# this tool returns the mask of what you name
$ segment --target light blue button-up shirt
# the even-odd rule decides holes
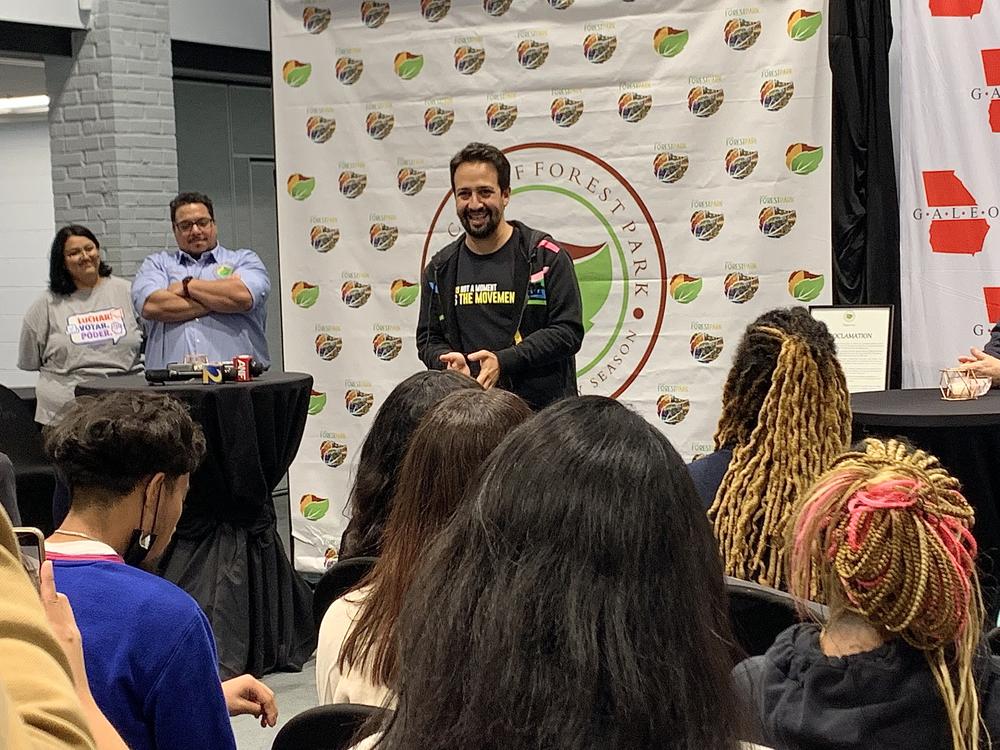
[[[235,313],[210,312],[204,316],[184,322],[164,322],[142,319],[146,334],[145,365],[147,369],[162,369],[169,363],[183,362],[186,354],[203,354],[211,361],[227,361],[238,355],[249,354],[266,366],[270,363],[265,333],[266,317],[266,300],[270,290],[270,283],[265,266],[257,255],[249,249],[231,250],[218,245],[196,258],[180,250],[158,252],[147,257],[137,273],[132,286],[132,299],[136,312],[140,316],[146,300],[153,292],[166,289],[170,284],[189,276],[203,280],[218,280],[236,273],[249,291],[254,302],[250,311]]]

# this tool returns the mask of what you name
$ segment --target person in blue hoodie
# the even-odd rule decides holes
[[[141,568],[152,565],[169,543],[182,509],[190,475],[206,452],[202,431],[181,403],[164,395],[149,393],[119,393],[75,400],[58,423],[46,430],[45,448],[71,491],[70,513],[46,542],[47,557],[53,561],[57,588],[69,598],[81,633],[88,681],[98,705],[132,750],[236,749],[229,715],[252,714],[273,727],[278,712],[272,691],[248,674],[220,683],[214,637],[207,618],[193,599],[176,585]]]

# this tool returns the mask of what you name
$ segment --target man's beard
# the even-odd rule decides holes
[[[487,215],[487,220],[480,228],[476,229],[472,224],[468,217],[471,210],[467,209],[459,215],[460,223],[461,223],[467,234],[475,239],[484,239],[490,237],[497,229],[499,225],[501,217],[500,212],[490,207],[484,207],[484,209],[477,209],[477,212],[481,210],[485,211]]]

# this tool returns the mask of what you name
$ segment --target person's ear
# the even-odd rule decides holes
[[[510,188],[502,192],[502,200],[504,208],[508,205],[510,198]]]
[[[158,472],[151,476],[146,486],[144,494],[144,504],[141,522],[142,532],[147,533],[154,531],[160,505],[169,491],[169,483],[164,472]]]

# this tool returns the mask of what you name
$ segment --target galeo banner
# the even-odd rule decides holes
[[[902,60],[900,135],[900,207],[903,387],[933,387],[939,384],[940,369],[952,366],[972,346],[982,347],[989,337],[990,326],[1000,319],[1000,242],[990,227],[1000,224],[1000,8],[980,0],[932,0],[920,3],[903,3],[901,20]]]
[[[769,308],[830,301],[830,159],[831,79],[828,63],[825,3],[772,2],[744,7],[712,0],[676,3],[667,12],[654,0],[486,0],[454,6],[447,0],[311,4],[281,0],[271,4],[285,366],[312,373],[316,381],[306,433],[290,476],[295,562],[300,570],[319,571],[336,558],[354,461],[376,411],[397,382],[420,368],[414,343],[422,264],[461,232],[450,193],[449,159],[469,141],[487,141],[505,150],[513,167],[507,216],[550,233],[573,258],[582,293],[586,336],[577,360],[579,391],[622,399],[661,428],[685,457],[711,451],[721,387],[745,324]]]

